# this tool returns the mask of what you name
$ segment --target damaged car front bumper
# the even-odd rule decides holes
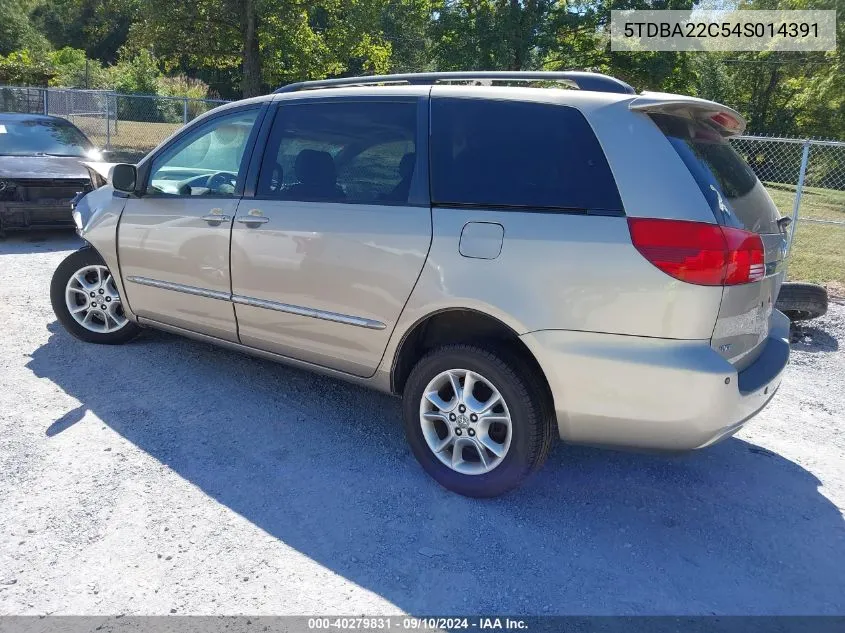
[[[4,181],[4,186],[0,194],[0,232],[20,230],[72,228],[74,224],[71,214],[71,200],[79,193],[85,194],[93,189],[89,179],[79,179],[69,180],[65,179],[45,180],[32,180]]]

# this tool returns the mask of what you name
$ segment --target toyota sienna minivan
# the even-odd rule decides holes
[[[464,72],[363,77],[292,84],[270,95],[223,105],[190,122],[136,165],[115,165],[108,183],[80,199],[73,214],[86,246],[64,259],[52,278],[51,301],[58,319],[73,336],[94,343],[125,343],[146,326],[166,330],[366,385],[403,398],[404,429],[412,451],[424,469],[444,487],[468,496],[493,496],[515,488],[543,463],[557,435],[566,442],[675,451],[703,448],[733,434],[773,398],[788,360],[788,320],[773,307],[785,271],[786,228],[764,187],[727,141],[746,127],[738,112],[714,102],[673,94],[641,93],[613,77],[583,72],[531,73]]]

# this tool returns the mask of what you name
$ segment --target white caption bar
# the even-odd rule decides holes
[[[692,10],[611,10],[611,51],[704,51],[708,52],[729,51],[831,51],[836,49],[836,10]]]

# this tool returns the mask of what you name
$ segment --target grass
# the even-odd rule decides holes
[[[812,218],[845,222],[845,191],[807,187],[803,191],[798,225],[789,268],[789,279],[826,284],[838,294],[845,294],[845,225],[819,224],[800,220],[803,218]],[[106,159],[110,162],[136,162],[181,126],[180,124],[139,122],[120,120],[115,131],[109,138],[112,150]],[[767,182],[766,187],[782,215],[791,215],[795,196],[795,185]],[[78,126],[97,144],[102,147],[107,141],[103,120],[95,117],[74,117],[73,122]]]
[[[805,187],[802,194],[798,224],[788,269],[788,279],[795,281],[805,281],[827,285],[831,291],[839,295],[845,294],[845,191]],[[768,182],[764,184],[782,215],[791,215],[795,196],[795,185]],[[806,218],[839,221],[841,225],[815,223],[801,220]]]
[[[841,221],[845,223],[845,191],[832,190],[813,187],[804,187],[802,195],[799,217]],[[767,182],[765,186],[782,215],[792,215],[796,186],[787,184]]]
[[[838,295],[845,295],[845,226],[840,226],[808,223],[799,221],[788,267],[788,280],[793,281],[805,281],[827,285],[830,291]]]

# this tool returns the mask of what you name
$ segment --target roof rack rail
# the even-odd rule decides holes
[[[627,94],[635,94],[635,89],[623,81],[604,74],[580,71],[456,71],[454,72],[430,72],[364,76],[297,82],[280,87],[273,93],[283,93],[314,89],[364,85],[405,83],[413,85],[432,85],[439,82],[450,81],[490,80],[503,81],[556,81],[570,84],[581,90]]]

